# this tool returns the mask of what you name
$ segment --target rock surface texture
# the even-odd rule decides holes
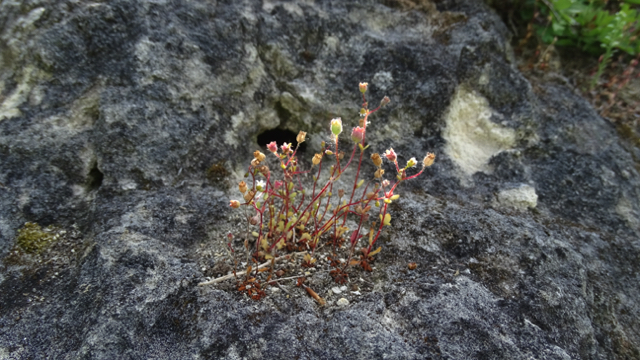
[[[236,1],[129,0],[101,1],[0,1],[0,359],[314,359],[640,359],[640,182],[638,166],[612,126],[561,81],[533,84],[521,75],[514,64],[507,27],[480,0]],[[236,187],[265,131],[308,131],[310,139],[302,157],[310,159],[327,135],[329,119],[340,115],[348,128],[357,124],[360,101],[357,82],[368,81],[374,102],[388,94],[393,103],[374,115],[367,138],[376,153],[393,146],[402,162],[430,151],[438,154],[435,165],[399,191],[401,198],[392,205],[393,223],[382,237],[382,250],[372,273],[354,270],[346,289],[319,274],[311,285],[328,303],[321,308],[305,291],[288,283],[259,302],[251,300],[228,285],[199,287],[199,282],[230,270],[223,265],[225,234],[242,230],[240,211],[229,208],[228,199],[238,197]]]

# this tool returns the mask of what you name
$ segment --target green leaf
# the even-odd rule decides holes
[[[567,9],[572,6],[573,1],[571,0],[554,0],[552,4],[556,11],[561,11]]]
[[[552,29],[554,33],[558,35],[562,35],[564,33],[565,29],[565,24],[557,21],[554,21],[552,24]]]

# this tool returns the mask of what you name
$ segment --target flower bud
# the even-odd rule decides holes
[[[423,165],[424,167],[428,167],[432,165],[434,162],[435,158],[435,154],[431,153],[427,153],[427,154],[423,160]]]
[[[382,163],[382,160],[379,154],[377,153],[375,153],[371,155],[371,159],[376,167],[380,167]]]
[[[305,141],[306,135],[307,133],[303,131],[300,131],[296,138],[296,141],[299,143],[303,143]]]
[[[338,136],[342,131],[342,123],[341,118],[336,118],[331,120],[331,130],[334,135]]]
[[[240,206],[240,202],[236,200],[230,200],[230,206],[235,209],[235,208],[239,208]]]
[[[259,223],[260,217],[258,212],[255,216],[249,218],[249,223],[252,225],[257,225]]]
[[[255,191],[251,190],[249,190],[243,197],[246,202],[248,202],[252,200],[255,194]]]
[[[261,162],[257,159],[255,158],[251,161],[251,165],[254,167],[257,167],[260,163]]]
[[[373,199],[376,195],[377,194],[373,192],[369,192],[366,194],[366,198],[369,199]]]
[[[406,168],[410,168],[415,166],[417,163],[417,159],[416,161],[415,157],[412,157],[407,163]]]
[[[313,165],[317,165],[321,162],[322,158],[322,154],[318,153],[316,153],[313,158],[312,161]]]
[[[362,143],[363,140],[365,135],[365,129],[361,127],[356,127],[352,129],[351,138],[355,143]]]
[[[333,155],[333,151],[327,149],[326,151],[325,149],[325,154],[329,155],[329,156]]]
[[[386,96],[381,100],[380,105],[380,107],[384,107],[386,105],[390,103],[390,100],[388,96]]]
[[[256,159],[260,162],[264,161],[266,157],[263,153],[258,150],[256,150],[253,154]]]
[[[345,154],[343,151],[340,151],[338,155],[339,160],[342,160],[344,158]]]
[[[364,82],[360,82],[362,83],[359,83],[359,88],[360,92],[364,94],[365,93],[366,93],[368,87],[368,83]]]
[[[397,155],[393,149],[391,148],[387,150],[386,149],[385,154],[386,158],[390,161],[395,163],[397,159]]]
[[[341,198],[344,196],[344,189],[339,189],[338,194],[340,199]]]
[[[374,178],[381,178],[384,173],[384,170],[380,168],[379,169],[378,168],[374,174]]]
[[[385,188],[383,187],[388,187],[390,184],[389,180],[386,180],[382,181],[382,187]]]
[[[274,141],[268,144],[267,145],[268,150],[273,153],[277,153],[277,143]]]
[[[268,177],[270,173],[269,167],[265,165],[263,165],[258,168],[258,170],[266,177]]]
[[[244,194],[247,190],[247,185],[245,181],[241,181],[239,184],[239,191]]]

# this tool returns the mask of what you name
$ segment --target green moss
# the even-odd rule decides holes
[[[52,245],[56,239],[51,226],[43,229],[36,223],[27,222],[22,228],[18,230],[18,235],[16,239],[16,246],[23,250],[25,252],[39,254],[41,253]]]

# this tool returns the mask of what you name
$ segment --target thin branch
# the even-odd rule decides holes
[[[215,284],[226,280],[234,278],[236,276],[232,273],[209,281],[199,283],[198,286],[203,286]],[[274,262],[276,262],[283,259],[291,259],[289,258],[294,257],[297,255],[301,255],[307,253],[306,251],[302,252],[297,252],[292,254],[284,255],[274,259]],[[255,269],[257,270],[268,266],[271,264],[271,260],[260,265]]]

